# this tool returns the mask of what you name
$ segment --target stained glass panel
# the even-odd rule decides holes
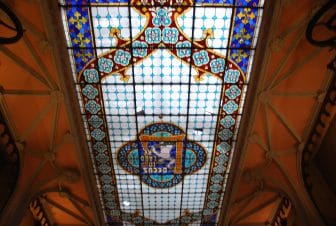
[[[86,134],[101,200],[102,211],[107,225],[217,225],[230,169],[247,88],[252,64],[264,4],[262,0],[169,0],[134,0],[130,1],[104,0],[59,0],[73,74],[74,86],[77,92]]]

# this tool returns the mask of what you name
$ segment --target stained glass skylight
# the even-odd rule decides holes
[[[84,125],[104,216],[107,225],[217,225],[231,165],[249,78],[256,75],[250,74],[263,8],[263,0],[79,0],[59,0],[73,74],[72,80],[77,91]]]

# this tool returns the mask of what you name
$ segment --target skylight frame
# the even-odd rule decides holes
[[[247,84],[244,84],[244,87],[247,87],[249,78],[249,72],[253,55],[253,51],[254,53],[255,49],[254,47],[249,50],[252,52],[250,59],[249,57],[248,65],[243,65],[242,67],[247,73],[247,80],[246,78]],[[91,152],[91,153],[95,153],[90,143],[92,139],[90,135],[89,126],[85,118],[84,123],[87,131],[86,132],[88,135],[88,140]],[[77,82],[78,75],[78,71],[76,71],[75,66],[74,68],[73,66],[75,83],[79,85],[81,85],[82,84]],[[248,9],[249,7],[245,5],[244,6],[240,5],[236,5],[232,7],[235,9],[242,9],[246,8]],[[240,106],[242,103],[242,101],[240,101],[239,110],[237,116],[238,114],[239,118],[242,112],[243,106]],[[81,111],[84,118],[86,114],[84,108],[85,104],[81,104],[82,106]],[[78,93],[79,101],[82,102],[82,97],[80,92]],[[255,46],[256,42],[256,38],[254,37],[253,39],[252,46]],[[238,130],[238,125],[234,131],[236,139],[236,137]],[[257,12],[262,12],[262,7],[257,6],[256,9],[260,9],[261,10]],[[232,52],[228,51],[229,57],[233,56]],[[245,50],[245,48],[240,46],[238,50]],[[258,27],[257,25],[254,32],[258,32]],[[220,6],[223,7],[230,7],[230,5],[223,5],[225,6]],[[231,159],[233,155],[233,153],[230,153],[230,160]],[[234,48],[230,47],[229,46],[229,50],[234,50]],[[69,49],[69,53],[71,53],[72,49],[70,47]],[[87,6],[91,7],[91,3],[88,3]],[[231,161],[231,160],[229,162],[228,168],[230,167]],[[70,7],[68,6],[61,6],[61,8],[64,7]],[[64,22],[66,21],[63,13]],[[228,2],[233,2],[233,0],[231,1],[229,0]],[[200,6],[194,6],[194,8],[195,8]],[[258,20],[259,25],[260,24],[260,20]],[[64,4],[64,1],[60,2]],[[95,49],[95,55],[97,55]],[[218,117],[218,114],[214,115]],[[223,95],[225,94],[222,91]],[[103,1],[105,0],[101,0],[99,1]],[[238,1],[236,2],[240,2],[242,1]],[[68,37],[68,41],[70,40]],[[188,92],[189,96],[190,92]],[[188,133],[187,131],[184,132]],[[222,195],[221,200],[223,197]],[[144,223],[144,219],[143,222],[141,223]],[[263,5],[263,0],[262,3]]]

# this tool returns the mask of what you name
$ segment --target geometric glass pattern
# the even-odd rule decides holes
[[[100,198],[102,210],[107,225],[217,225],[229,175],[249,78],[254,75],[250,73],[263,11],[264,0],[69,0],[59,0],[73,75],[73,80],[77,93]]]

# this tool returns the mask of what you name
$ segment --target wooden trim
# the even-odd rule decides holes
[[[89,150],[84,132],[84,127],[81,118],[80,110],[72,78],[73,78],[68,54],[66,47],[66,39],[64,34],[60,10],[56,1],[41,1],[43,16],[49,40],[51,44],[55,62],[58,71],[58,75],[60,82],[60,88],[64,94],[64,98],[67,114],[72,132],[77,148],[77,154],[79,158],[80,166],[87,193],[89,197],[95,219],[94,222],[98,225],[105,225],[105,222],[101,206],[95,179],[93,172],[94,172],[90,157]]]
[[[277,19],[280,13],[280,1],[266,1],[264,6],[263,17],[260,30],[259,39],[257,44],[253,67],[251,71],[251,77],[246,98],[243,114],[241,121],[239,135],[238,134],[236,149],[233,158],[230,175],[228,180],[221,210],[220,209],[221,214],[219,218],[219,225],[228,225],[229,219],[229,211],[233,204],[235,195],[239,184],[239,179],[243,173],[241,167],[243,164],[246,157],[246,151],[249,135],[250,135],[254,125],[254,120],[250,120],[255,118],[256,112],[258,108],[258,95],[263,86],[263,80],[265,80],[265,71],[271,51],[270,46],[271,40],[270,36],[275,34]],[[268,51],[265,52],[266,48]],[[257,75],[259,76],[252,76]]]

